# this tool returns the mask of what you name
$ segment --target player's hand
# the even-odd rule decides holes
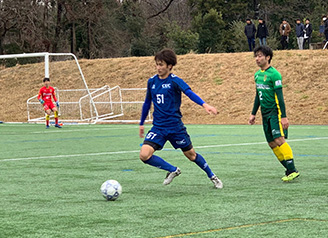
[[[59,103],[60,102],[56,101],[56,105],[59,109]]]
[[[248,124],[253,125],[255,122],[255,115],[251,115],[249,119]]]
[[[140,138],[144,138],[144,126],[142,125],[140,125],[139,130],[139,136]]]
[[[43,105],[44,104],[44,100],[40,99],[39,98],[39,102]]]
[[[210,104],[205,103],[201,106],[203,106],[208,114],[211,114],[216,115],[217,113],[217,109],[215,107],[208,105]]]
[[[288,119],[285,117],[286,118],[281,118],[281,122],[283,129],[288,129],[289,125]]]

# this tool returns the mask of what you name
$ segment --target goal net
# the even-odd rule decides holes
[[[58,109],[61,122],[92,123],[96,123],[101,120],[118,117],[123,115],[122,102],[122,98],[120,94],[120,88],[117,86],[111,89],[108,85],[100,88],[84,89],[61,89],[55,88],[57,98],[60,103],[60,107]],[[27,104],[28,122],[43,122],[45,119],[43,109],[37,99],[37,94],[27,100]]]
[[[145,88],[121,88],[118,86],[111,88],[107,85],[98,89],[93,88],[89,88],[90,96],[87,93],[85,89],[64,89],[62,90],[55,88],[60,105],[59,109],[60,121],[64,122],[79,123],[106,123],[121,122],[123,123],[138,122],[140,118],[143,102],[146,90]],[[44,122],[45,118],[43,114],[43,110],[37,99],[37,94],[27,100],[28,122]],[[151,111],[150,111],[146,120],[146,122],[152,121],[151,116]],[[94,107],[91,105],[93,101]]]
[[[27,104],[27,118],[28,122],[37,123],[42,123],[46,120],[43,108],[37,99],[37,94],[39,90],[43,85],[42,81],[43,77],[49,77],[51,84],[55,89],[57,98],[60,104],[59,111],[60,121],[66,123],[84,123],[127,122],[137,122],[140,118],[141,110],[145,95],[146,89],[135,88],[129,89],[124,89],[117,86],[111,88],[107,85],[100,88],[89,88],[87,84],[78,61],[74,54],[66,53],[33,53],[29,54],[5,55],[0,56],[0,59],[35,57],[43,58],[44,62],[32,66],[39,67],[38,71],[44,67],[44,74],[25,76],[27,78],[31,77],[36,78],[35,84],[29,85],[26,91],[27,95],[25,99]],[[147,121],[151,121],[151,116],[150,112]]]

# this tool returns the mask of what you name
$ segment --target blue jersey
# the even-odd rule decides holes
[[[151,100],[154,106],[153,119],[153,125],[157,127],[170,128],[178,126],[183,124],[181,119],[182,115],[180,111],[181,101],[181,92],[185,92],[186,90],[190,89],[189,85],[180,78],[173,74],[171,74],[165,79],[160,79],[158,75],[153,76],[148,80],[147,89],[146,99]]]

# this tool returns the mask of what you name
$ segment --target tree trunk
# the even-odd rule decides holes
[[[57,6],[57,19],[55,33],[55,38],[53,44],[52,52],[55,53],[57,52],[59,38],[60,36],[61,24],[61,20],[63,8],[61,1],[58,1]]]
[[[76,51],[76,34],[75,27],[75,23],[73,20],[71,28],[71,53],[75,55]]]
[[[92,44],[91,33],[92,35],[91,30],[91,23],[90,19],[88,19],[87,30],[88,34],[87,32],[87,58],[90,59],[91,55]]]
[[[2,37],[0,37],[0,55],[3,55],[4,51],[3,50],[2,40],[3,42]]]

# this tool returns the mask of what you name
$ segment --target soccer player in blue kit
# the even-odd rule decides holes
[[[180,111],[181,101],[181,92],[188,96],[191,100],[200,105],[205,109],[208,114],[217,114],[217,110],[203,101],[199,96],[194,93],[188,85],[182,79],[171,73],[172,68],[176,65],[177,61],[176,54],[170,49],[164,49],[155,55],[155,60],[158,74],[155,75],[148,80],[146,97],[142,109],[139,132],[139,137],[144,138],[144,122],[150,109],[152,101],[154,106],[153,119],[153,126],[146,136],[140,151],[140,159],[145,163],[158,168],[168,171],[167,175],[163,183],[165,185],[170,184],[175,177],[181,174],[180,168],[174,166],[153,153],[157,150],[161,150],[166,142],[169,141],[175,149],[180,148],[189,160],[196,163],[202,170],[204,170],[209,178],[213,182],[215,189],[224,187],[221,181],[212,171],[204,158],[200,154],[196,153],[193,147],[189,136],[181,119],[182,115]]]

